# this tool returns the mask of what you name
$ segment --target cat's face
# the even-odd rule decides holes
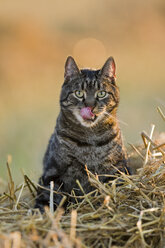
[[[87,127],[91,127],[103,120],[105,120],[111,116],[113,110],[117,108],[119,101],[119,91],[115,83],[115,64],[113,58],[109,58],[104,65],[101,70],[91,70],[87,69],[79,70],[73,58],[68,56],[65,67],[65,81],[62,88],[60,101],[62,110],[65,111],[66,115],[70,118],[76,119],[80,124]]]

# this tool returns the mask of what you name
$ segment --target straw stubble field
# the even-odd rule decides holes
[[[165,247],[165,169],[164,165],[165,161],[165,133],[163,133],[156,139],[153,138],[154,126],[153,124],[149,135],[142,131],[143,145],[138,146],[131,145],[130,162],[135,171],[136,164],[142,164],[141,168],[137,169],[135,174],[131,176],[122,173],[114,180],[106,184],[100,183],[97,176],[86,169],[90,183],[95,187],[94,191],[88,194],[83,193],[81,203],[73,192],[71,197],[75,197],[75,203],[70,203],[65,212],[62,207],[67,196],[64,196],[58,208],[54,213],[52,208],[53,196],[51,188],[50,190],[50,208],[46,208],[43,216],[37,209],[33,209],[38,184],[30,179],[27,175],[23,175],[25,181],[18,186],[15,186],[10,167],[11,160],[9,156],[7,164],[7,170],[9,178],[8,187],[4,193],[0,195],[0,247],[8,248],[39,247],[44,248],[48,247],[69,248],[102,247],[115,248],[124,247],[135,248],[144,247],[161,248]],[[165,117],[161,109],[157,110],[165,122]],[[84,191],[79,182],[77,182],[82,192]]]

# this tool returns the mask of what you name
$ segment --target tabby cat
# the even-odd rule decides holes
[[[85,165],[93,173],[98,175],[100,181],[105,182],[109,178],[99,175],[103,174],[114,175],[119,170],[128,174],[127,159],[124,147],[122,142],[120,129],[116,115],[117,108],[119,103],[119,90],[116,84],[115,67],[115,63],[113,58],[109,57],[102,68],[99,70],[84,69],[80,70],[73,58],[69,56],[66,61],[65,68],[64,83],[62,87],[60,99],[60,112],[56,124],[55,130],[50,139],[43,163],[44,163],[43,174],[38,183],[46,188],[50,188],[50,181],[54,181],[54,190],[70,194],[73,188],[76,195],[81,195],[81,191],[76,183],[76,179],[78,179],[86,193],[92,189],[85,170]],[[35,206],[43,212],[44,206],[49,205],[49,191],[39,187]],[[62,194],[54,194],[54,207],[58,206],[62,198]]]

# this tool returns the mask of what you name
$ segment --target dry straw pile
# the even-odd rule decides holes
[[[77,248],[94,247],[114,248],[125,247],[131,248],[150,247],[161,248],[165,247],[165,148],[165,142],[160,143],[160,139],[153,141],[152,136],[154,129],[154,125],[149,136],[143,132],[142,135],[144,142],[143,148],[133,147],[138,158],[131,161],[141,160],[143,164],[142,168],[138,169],[135,175],[129,176],[122,173],[119,177],[107,184],[100,183],[96,176],[86,169],[91,183],[95,187],[94,191],[88,194],[84,194],[80,203],[74,195],[76,203],[69,205],[66,212],[61,208],[65,199],[65,195],[58,209],[53,213],[52,205],[53,197],[50,189],[50,210],[46,209],[45,215],[41,215],[39,211],[32,209],[36,193],[37,183],[33,182],[25,175],[24,181],[19,187],[15,187],[8,162],[7,165],[9,177],[8,191],[0,196],[0,247],[8,248],[37,247],[48,248],[46,247],[69,248],[73,247]],[[165,117],[159,108],[160,115],[165,121]],[[79,182],[77,182],[81,190],[83,190]],[[165,133],[163,137],[165,141]]]

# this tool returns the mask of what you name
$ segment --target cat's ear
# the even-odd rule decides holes
[[[116,73],[116,67],[115,62],[113,58],[114,57],[109,57],[105,63],[100,71],[100,74],[102,77],[110,79],[113,82],[111,83],[115,83],[116,76],[115,71]]]
[[[69,79],[71,79],[77,76],[79,76],[80,72],[78,67],[74,59],[70,56],[69,56],[66,61],[65,65],[65,69],[64,78],[68,80]]]

